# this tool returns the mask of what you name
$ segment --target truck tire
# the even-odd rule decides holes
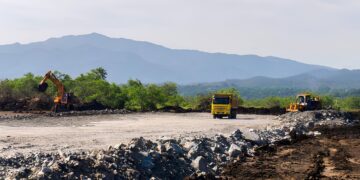
[[[213,119],[216,119],[218,117],[215,115],[213,115]]]
[[[231,115],[230,113],[229,118],[233,119],[237,119],[236,118],[237,113],[235,109],[231,110]]]

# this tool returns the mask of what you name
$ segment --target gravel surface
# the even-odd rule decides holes
[[[234,163],[256,155],[259,148],[270,147],[286,143],[293,143],[305,137],[315,138],[323,133],[312,128],[320,125],[333,126],[351,126],[359,122],[345,113],[334,111],[315,111],[311,112],[288,113],[277,118],[272,116],[241,116],[236,120],[212,120],[207,113],[192,113],[180,114],[158,113],[126,114],[128,115],[77,116],[57,117],[52,120],[45,116],[41,117],[17,118],[3,121],[5,129],[14,128],[7,132],[19,135],[15,138],[7,136],[10,140],[4,143],[13,143],[20,139],[21,143],[2,148],[4,155],[25,149],[33,149],[32,153],[26,151],[22,154],[18,153],[10,156],[0,156],[0,177],[38,179],[153,179],[182,179],[186,178],[195,179],[200,178],[204,179],[222,178],[221,174],[228,163]],[[322,165],[320,160],[316,167],[312,177],[318,177]],[[126,144],[118,143],[130,137],[137,137],[147,135],[146,139],[142,138],[133,138]],[[30,135],[27,129],[32,129],[33,135],[42,135],[39,138],[27,139]],[[43,126],[32,127],[27,123],[35,120],[36,124]],[[116,144],[100,150],[95,150],[107,144]],[[66,124],[55,124],[50,122],[60,120]],[[94,122],[91,118],[106,120]],[[74,145],[62,147],[65,142]],[[35,143],[44,142],[49,143],[40,145]],[[85,147],[85,151],[76,151]],[[98,141],[90,141],[96,137]]]
[[[122,143],[128,143],[131,139],[141,137],[151,140],[155,140],[164,136],[169,138],[184,137],[213,136],[219,132],[226,135],[238,129],[260,129],[264,128],[268,125],[275,125],[279,123],[275,116],[261,115],[238,115],[237,120],[220,119],[213,119],[209,113],[142,113],[120,114],[84,116],[50,117],[41,115],[16,114],[1,112],[0,123],[0,156],[11,156],[17,153],[21,153],[25,154],[33,152],[57,152],[59,149],[65,152],[70,151],[89,150],[105,148],[111,145]],[[17,118],[5,118],[14,116]]]

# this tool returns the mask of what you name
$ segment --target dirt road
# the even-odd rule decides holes
[[[63,151],[72,151],[105,148],[111,145],[122,143],[128,143],[130,139],[142,136],[142,137],[153,140],[163,137],[180,137],[211,136],[219,133],[228,134],[237,129],[246,129],[250,128],[257,129],[263,128],[270,124],[275,124],[279,123],[273,116],[255,115],[241,115],[235,120],[221,119],[213,119],[209,113],[186,113],[182,114],[166,113],[132,113],[134,114],[116,115],[102,115],[90,116],[68,117],[48,117],[42,116],[35,118],[24,120],[10,120],[4,119],[0,121],[0,156],[8,156],[17,153],[44,152],[56,152],[59,148]]]

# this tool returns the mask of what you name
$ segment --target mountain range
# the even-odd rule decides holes
[[[241,80],[236,79],[217,82],[205,83],[197,83],[185,85],[179,87],[180,92],[184,95],[194,95],[206,92],[216,91],[220,89],[233,87],[241,91],[244,96],[250,98],[254,98],[272,96],[285,96],[294,95],[300,92],[308,90],[325,93],[328,93],[334,90],[342,90],[340,91],[335,91],[344,94],[348,92],[351,94],[349,90],[360,89],[360,70],[348,70],[344,69],[338,70],[326,70],[322,69],[284,78],[255,77],[247,79]]]
[[[160,83],[168,81],[184,84],[223,82],[243,86],[279,86],[283,87],[298,86],[311,88],[321,86],[358,88],[360,84],[359,80],[360,70],[341,70],[324,66],[301,63],[297,61],[270,56],[262,57],[255,55],[242,55],[219,53],[211,53],[194,50],[173,49],[152,43],[121,38],[112,38],[96,33],[82,35],[71,35],[58,38],[51,38],[45,41],[23,44],[18,43],[0,46],[0,79],[19,77],[26,73],[31,72],[37,75],[42,75],[49,70],[56,70],[74,76],[87,72],[91,69],[99,67],[105,68],[108,73],[108,80],[117,83],[123,83],[130,79],[138,79],[146,83]]]

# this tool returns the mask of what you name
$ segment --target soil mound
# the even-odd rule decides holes
[[[355,126],[323,127],[316,128],[322,135],[312,138],[307,138],[292,144],[277,146],[269,150],[260,152],[258,156],[245,159],[243,161],[231,164],[226,167],[223,173],[223,178],[238,179],[323,179],[360,179],[360,167],[360,125]]]

